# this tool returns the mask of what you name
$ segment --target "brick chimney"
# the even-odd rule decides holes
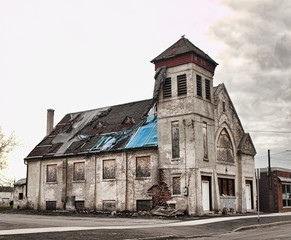
[[[54,127],[54,109],[47,109],[47,136],[51,133]]]

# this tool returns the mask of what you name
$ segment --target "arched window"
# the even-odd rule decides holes
[[[233,163],[234,161],[233,152],[233,148],[231,140],[227,131],[225,130],[227,129],[223,129],[220,134],[217,144],[217,159],[218,161],[229,162]]]

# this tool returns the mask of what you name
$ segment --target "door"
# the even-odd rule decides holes
[[[210,191],[209,185],[209,181],[203,180],[202,181],[202,197],[203,211],[210,211],[210,196],[209,189]]]
[[[246,195],[245,193],[246,197],[246,208],[247,210],[251,210],[252,209],[252,205],[251,190],[251,186],[250,184],[246,184]]]

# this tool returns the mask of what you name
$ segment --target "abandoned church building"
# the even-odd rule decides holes
[[[224,84],[213,87],[213,77],[217,63],[187,39],[183,37],[151,61],[155,66],[155,85],[152,99],[68,114],[53,128],[53,110],[48,109],[48,124],[47,135],[30,153],[25,159],[27,166],[27,208],[43,210],[63,209],[67,210],[84,209],[102,211],[139,211],[150,210],[158,206],[167,206],[184,211],[191,215],[205,214],[211,212],[230,211],[237,212],[256,211],[256,196],[254,162],[255,149],[249,134],[245,132]]]

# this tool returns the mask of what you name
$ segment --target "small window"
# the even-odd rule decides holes
[[[204,159],[208,159],[208,150],[207,135],[207,123],[205,122],[203,122],[203,145],[204,155]]]
[[[177,121],[173,122],[172,123],[172,130],[171,128],[172,132],[172,158],[178,158],[180,157],[179,140],[179,122]]]
[[[150,177],[151,175],[151,170],[150,172],[151,167],[150,162],[150,157],[148,156],[144,157],[137,157],[136,160],[136,176],[137,178]]]
[[[282,193],[283,207],[286,208],[286,207],[289,208],[291,207],[291,184],[282,184]]]
[[[46,201],[46,210],[56,210],[56,201]]]
[[[165,81],[163,88],[163,98],[168,98],[172,96],[171,83],[171,78],[166,78]]]
[[[206,99],[211,100],[210,84],[210,80],[206,79],[205,80],[205,91]]]
[[[53,165],[48,165],[47,168],[47,182],[56,182],[57,180],[57,165],[55,164]]]
[[[78,163],[74,163],[74,173],[73,180],[76,181],[85,180],[85,162],[76,162]]]
[[[152,208],[152,201],[150,200],[137,200],[137,211],[150,211]]]
[[[115,211],[116,209],[116,202],[114,201],[103,201],[103,211]]]
[[[179,195],[181,194],[181,190],[180,177],[173,177],[173,195]]]
[[[85,210],[85,205],[84,201],[75,201],[75,207],[77,212],[81,212]]]
[[[23,200],[23,193],[19,193],[19,200]]]
[[[225,103],[225,101],[222,102],[223,112],[227,111],[226,110]]]
[[[104,160],[103,163],[103,179],[115,179],[116,177],[116,161],[114,160]]]
[[[178,96],[185,95],[187,94],[187,85],[186,74],[181,75],[177,76],[178,90]]]
[[[221,196],[223,195],[230,196],[235,196],[235,188],[234,179],[220,178],[218,178],[219,191]]]
[[[201,76],[197,75],[196,75],[196,82],[197,96],[198,96],[202,97],[202,87]]]

